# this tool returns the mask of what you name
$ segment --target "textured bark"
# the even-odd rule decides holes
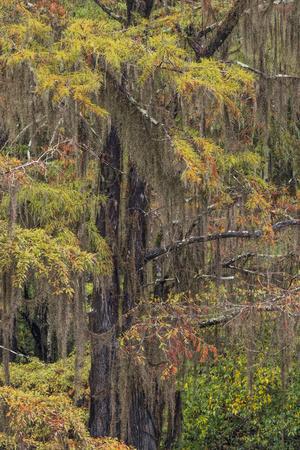
[[[13,294],[12,277],[12,272],[4,272],[3,277],[3,303],[2,326],[2,344],[3,342],[2,358],[5,384],[8,385],[10,384],[10,371],[9,367],[10,359],[10,353],[6,349],[11,349],[11,302]]]
[[[74,337],[76,349],[75,358],[75,371],[74,386],[75,392],[74,399],[76,404],[80,406],[82,402],[82,387],[83,389],[82,380],[82,373],[84,366],[85,343],[86,341],[86,328],[84,312],[84,301],[85,297],[84,290],[84,281],[81,276],[79,279],[75,281],[74,286],[75,287],[74,292]]]
[[[128,438],[128,442],[134,445],[139,450],[156,450],[159,445],[161,422],[157,423],[156,419],[149,407],[147,398],[141,386],[136,386],[136,389],[132,390],[131,400],[130,421],[130,425]]]
[[[4,375],[5,384],[10,385],[10,372],[9,368],[10,358],[10,353],[7,349],[11,348],[12,331],[14,319],[14,302],[13,269],[12,267],[3,273],[3,299],[2,329],[3,351],[2,356]],[[15,231],[17,208],[17,188],[13,183],[10,187],[9,192],[10,196],[8,216],[8,235],[10,240],[13,240]]]
[[[146,213],[148,206],[146,194],[146,186],[144,182],[139,179],[135,168],[130,166],[128,177],[128,199],[126,216],[128,217],[126,229],[125,252],[125,260],[126,262],[125,273],[123,313],[125,313],[132,308],[138,297],[141,292],[141,286],[144,282],[143,264],[147,240],[147,234]]]
[[[180,436],[182,425],[182,399],[181,392],[177,391],[175,395],[175,405],[174,410],[175,408],[174,414],[169,413],[167,438],[166,439],[164,448],[167,450],[171,449],[179,436]]]
[[[104,151],[99,184],[99,191],[109,197],[106,204],[101,207],[98,215],[97,224],[100,234],[108,239],[111,245],[113,256],[113,275],[100,284],[95,283],[93,306],[93,311],[90,316],[90,327],[92,334],[92,360],[90,376],[91,402],[89,428],[92,436],[107,436],[113,434],[118,435],[118,423],[113,424],[114,431],[111,427],[112,414],[114,408],[112,395],[113,387],[112,375],[115,370],[116,352],[116,331],[114,326],[117,324],[120,293],[119,266],[119,244],[118,239],[121,174],[120,170],[121,164],[121,149],[116,129],[112,128]]]
[[[158,400],[153,406],[139,373],[126,364],[118,350],[118,334],[130,327],[130,319],[126,318],[126,312],[135,307],[141,295],[144,282],[144,274],[141,266],[144,260],[147,238],[147,228],[146,213],[148,205],[146,184],[138,177],[136,169],[129,162],[126,154],[122,152],[116,129],[112,127],[102,159],[99,190],[109,198],[106,204],[100,208],[98,219],[98,228],[101,235],[107,238],[111,246],[113,257],[113,275],[95,288],[93,310],[90,319],[92,342],[92,363],[90,377],[91,398],[90,421],[90,429],[92,436],[115,436],[133,445],[139,450],[154,450],[158,448],[161,433],[163,404],[160,400],[160,389],[157,383],[155,396]]]
[[[136,169],[134,167],[130,167],[128,175],[128,183],[127,188],[128,192],[126,237],[124,287],[123,314],[135,307],[142,293],[142,286],[145,282],[143,268],[143,264],[147,241],[147,223],[146,219],[148,210],[147,187],[143,181],[139,179]],[[153,380],[155,386],[154,395],[157,401],[153,402],[145,388],[145,384],[136,370],[128,372],[126,383],[128,387],[127,397],[128,401],[128,427],[126,441],[139,450],[157,450],[161,436],[163,404],[161,400],[162,396],[159,385]],[[128,318],[123,324],[123,330],[130,328],[130,321]]]

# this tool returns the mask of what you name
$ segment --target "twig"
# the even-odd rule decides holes
[[[262,77],[267,80],[286,79],[293,79],[300,80],[300,76],[294,75],[284,74],[280,74],[270,75],[256,68],[254,68],[244,63],[239,61],[235,61],[235,63],[243,68],[261,76]]]
[[[32,126],[34,122],[31,122],[22,129],[19,133],[10,143],[8,139],[1,148],[0,151],[4,150],[8,145],[12,146],[12,145],[18,141],[18,140],[22,135],[26,131]],[[37,123],[41,122],[46,116],[45,115],[38,120],[35,122]]]

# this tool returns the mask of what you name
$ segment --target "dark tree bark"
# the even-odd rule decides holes
[[[155,0],[126,0],[127,10],[127,25],[130,26],[132,22],[132,15],[134,11],[139,11],[137,12],[143,16],[143,17],[148,18],[150,17],[152,10],[154,6]]]
[[[147,187],[145,183],[139,179],[136,169],[130,166],[128,177],[128,198],[126,215],[127,221],[124,259],[125,263],[124,286],[124,296],[122,312],[125,314],[130,310],[135,307],[142,293],[142,287],[145,282],[143,267],[147,241],[147,212],[148,208]],[[153,380],[155,387],[155,398],[158,400],[153,404],[144,389],[145,385],[136,370],[129,371],[127,383],[129,390],[127,394],[128,402],[128,429],[127,442],[134,445],[138,450],[155,450],[158,448],[161,435],[163,405],[161,399],[162,397],[159,385]],[[130,319],[126,319],[123,324],[123,332],[130,327]]]
[[[90,375],[91,403],[89,426],[92,436],[115,436],[133,445],[139,450],[157,450],[161,434],[163,406],[161,400],[161,393],[158,383],[155,387],[157,402],[150,402],[141,377],[136,369],[126,365],[128,361],[124,362],[118,348],[118,335],[129,328],[131,324],[125,313],[136,306],[141,294],[144,282],[143,263],[145,255],[147,238],[147,186],[138,176],[136,169],[129,163],[125,169],[121,162],[126,159],[122,152],[116,129],[112,128],[102,160],[99,187],[100,192],[106,195],[108,199],[105,205],[100,208],[97,225],[102,236],[108,239],[112,250],[113,264],[113,275],[95,288],[92,313],[90,319],[92,350],[92,363]]]
[[[121,149],[116,129],[112,127],[102,159],[99,186],[99,191],[108,197],[106,204],[101,206],[97,221],[98,230],[103,237],[107,238],[111,246],[113,258],[113,275],[100,284],[95,283],[93,306],[93,311],[90,316],[90,327],[92,335],[92,362],[90,374],[91,403],[89,427],[92,436],[99,436],[118,435],[118,424],[115,423],[112,430],[113,401],[112,394],[114,388],[112,379],[116,357],[116,349],[117,343],[115,326],[117,325],[120,294],[119,240],[118,238],[119,224],[120,195],[121,179]]]
[[[141,292],[141,287],[144,283],[143,263],[147,241],[147,233],[146,212],[148,208],[148,203],[146,193],[146,184],[138,178],[137,172],[134,167],[130,167],[128,177],[128,197],[126,214],[127,218],[126,237],[124,252],[124,258],[126,262],[125,273],[124,293],[123,314],[132,308],[138,297]]]

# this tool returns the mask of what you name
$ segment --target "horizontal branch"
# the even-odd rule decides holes
[[[203,236],[192,236],[189,238],[178,241],[165,247],[156,248],[147,252],[145,256],[145,260],[146,262],[150,261],[170,252],[180,249],[195,243],[200,243],[212,241],[221,239],[236,238],[246,238],[250,239],[257,238],[261,237],[262,233],[259,229],[256,231],[230,231],[222,233],[216,233]]]
[[[227,260],[222,263],[222,267],[227,268],[225,267],[229,267],[236,262],[242,260],[246,259],[246,260],[252,257],[255,257],[256,255],[256,253],[252,252],[247,252],[249,253],[245,253],[232,258],[229,260]]]
[[[234,270],[238,272],[243,273],[247,275],[253,275],[263,277],[267,277],[272,273],[270,272],[260,272],[253,270],[247,269],[243,267],[240,267],[232,265],[228,265],[227,268],[230,269]]]
[[[223,239],[239,238],[242,239],[255,239],[259,238],[263,236],[263,231],[261,230],[250,231],[244,230],[246,231],[229,231],[222,233],[216,233],[210,234],[203,236],[192,236],[189,238],[177,241],[164,247],[158,247],[148,251],[145,255],[144,260],[146,262],[156,259],[163,255],[180,249],[193,244],[197,243],[201,243]],[[276,231],[291,226],[300,226],[300,219],[293,219],[291,220],[282,221],[277,223],[272,226],[273,230]]]
[[[251,308],[255,308],[261,312],[279,312],[283,311],[282,305],[278,304],[278,301],[283,300],[283,301],[289,296],[294,295],[300,291],[300,286],[295,288],[286,290],[283,295],[281,294],[256,304],[243,304],[231,306],[228,310],[218,316],[212,317],[204,320],[200,320],[197,325],[200,329],[204,329],[215,326],[221,325],[225,325],[243,313]],[[113,324],[108,330],[100,332],[93,332],[89,329],[88,332],[92,339],[96,339],[102,341],[107,339],[111,334],[115,333],[119,324]],[[122,317],[124,318],[132,315],[140,309],[144,305],[141,303],[128,310]]]
[[[272,227],[274,231],[277,231],[284,228],[292,226],[300,226],[300,219],[291,219],[289,220],[281,221],[274,224]]]
[[[223,325],[227,323],[238,316],[244,311],[254,306],[258,311],[263,312],[277,312],[282,310],[281,306],[277,304],[278,301],[286,299],[288,296],[296,294],[300,291],[300,287],[298,287],[287,291],[283,294],[276,296],[255,305],[249,304],[237,306],[235,310],[225,314],[205,320],[199,322],[199,327],[201,329],[219,325]]]

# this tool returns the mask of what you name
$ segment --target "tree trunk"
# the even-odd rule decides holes
[[[93,310],[90,316],[91,344],[91,363],[90,380],[91,400],[89,424],[91,435],[96,437],[101,436],[118,435],[118,420],[114,418],[114,423],[112,423],[116,406],[112,393],[114,392],[116,380],[111,379],[116,371],[116,355],[117,339],[116,339],[120,293],[119,241],[118,237],[119,223],[121,175],[121,149],[116,129],[112,127],[102,159],[99,184],[99,192],[107,196],[106,204],[101,206],[97,220],[97,226],[100,234],[108,240],[111,246],[113,261],[113,274],[105,280],[97,281],[94,284]]]
[[[91,401],[89,426],[92,436],[115,436],[133,445],[139,450],[156,450],[160,439],[162,418],[162,404],[157,383],[155,396],[157,401],[150,401],[143,386],[143,381],[137,371],[122,356],[118,344],[118,335],[130,327],[130,318],[124,315],[136,305],[142,293],[142,287],[145,282],[142,268],[146,249],[147,229],[146,213],[148,206],[145,183],[139,179],[136,169],[128,163],[126,154],[122,152],[116,129],[112,128],[107,143],[102,162],[99,187],[100,193],[106,195],[108,199],[105,205],[100,208],[97,225],[102,236],[107,238],[112,249],[113,265],[112,276],[95,284],[93,310],[90,316],[90,322],[92,353],[92,361],[90,377]]]
[[[130,166],[128,176],[128,184],[127,186],[128,196],[126,217],[127,221],[124,255],[125,264],[124,285],[123,314],[125,314],[137,304],[142,294],[142,289],[145,282],[145,275],[143,269],[147,240],[147,212],[148,208],[147,187],[145,183],[139,179],[136,169]],[[155,397],[155,402],[149,395],[145,389],[146,380],[142,380],[138,370],[128,367],[126,385],[128,391],[126,397],[126,402],[128,410],[127,415],[127,435],[125,440],[139,450],[157,450],[161,434],[162,417],[163,405],[161,400],[160,389],[155,380],[152,381],[155,387],[153,397]],[[123,323],[123,332],[130,327],[130,320],[128,317]]]

